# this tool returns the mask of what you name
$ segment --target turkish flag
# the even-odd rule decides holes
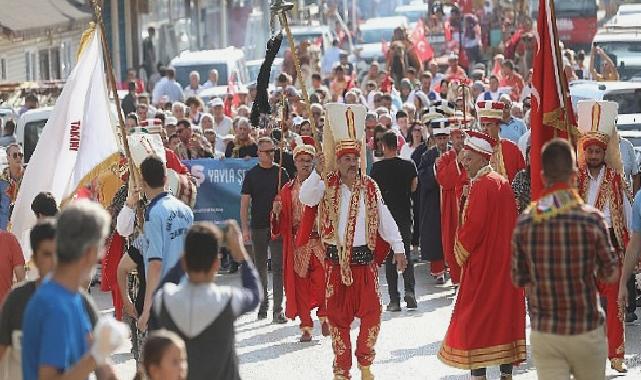
[[[554,11],[554,2],[550,0],[541,0],[539,4],[538,23],[537,27],[538,47],[534,60],[533,68],[531,108],[531,148],[530,153],[531,175],[531,188],[532,200],[537,200],[542,194],[544,187],[541,175],[541,152],[545,143],[555,137],[569,138],[569,131],[576,130],[576,125],[571,101],[569,97],[568,83],[563,71],[561,54],[558,43],[558,36]]]
[[[417,23],[413,31],[412,36],[412,40],[418,56],[422,62],[428,60],[432,59],[434,52],[424,32],[424,23],[422,18],[420,18]]]

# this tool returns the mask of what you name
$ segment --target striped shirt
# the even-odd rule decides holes
[[[601,213],[590,206],[583,204],[574,206],[539,222],[535,222],[530,211],[526,211],[520,218],[514,231],[512,241],[513,252],[512,275],[514,284],[519,287],[525,287],[532,329],[541,332],[560,335],[575,335],[594,330],[604,323],[604,314],[598,299],[597,280],[608,278],[617,269],[618,261]]]

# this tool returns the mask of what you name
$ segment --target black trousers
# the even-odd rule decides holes
[[[398,224],[399,229],[403,240],[405,250],[405,254],[408,263],[403,275],[405,294],[414,294],[415,286],[414,264],[411,259],[410,251],[411,235],[411,224],[407,223],[408,224]],[[391,251],[386,260],[386,277],[388,285],[388,291],[391,302],[400,302],[400,294],[398,290],[398,273],[396,269],[396,264],[392,262],[394,254]]]
[[[626,283],[628,292],[628,304],[626,308],[626,312],[631,313],[635,312],[635,311],[637,307],[636,301],[637,295],[637,290],[635,277],[634,273]]]

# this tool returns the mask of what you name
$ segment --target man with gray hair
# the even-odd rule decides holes
[[[81,199],[70,204],[59,215],[57,221],[56,246],[57,265],[51,277],[39,287],[27,305],[23,321],[22,354],[23,375],[25,380],[46,379],[58,378],[61,374],[70,378],[88,378],[90,373],[95,372],[98,379],[114,376],[107,360],[123,339],[113,329],[103,330],[93,335],[93,345],[90,339],[92,331],[90,320],[80,289],[87,286],[95,270],[96,261],[104,254],[104,244],[109,230],[110,216],[99,204]],[[112,337],[119,341],[115,346],[109,341]]]
[[[198,97],[199,94],[203,87],[200,83],[200,75],[198,71],[194,70],[189,73],[190,84],[184,88],[183,93],[185,99],[188,99],[190,97]]]

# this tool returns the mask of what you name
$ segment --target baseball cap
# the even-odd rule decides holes
[[[209,103],[211,107],[222,106],[224,105],[223,99],[216,97],[212,99],[211,100]]]

